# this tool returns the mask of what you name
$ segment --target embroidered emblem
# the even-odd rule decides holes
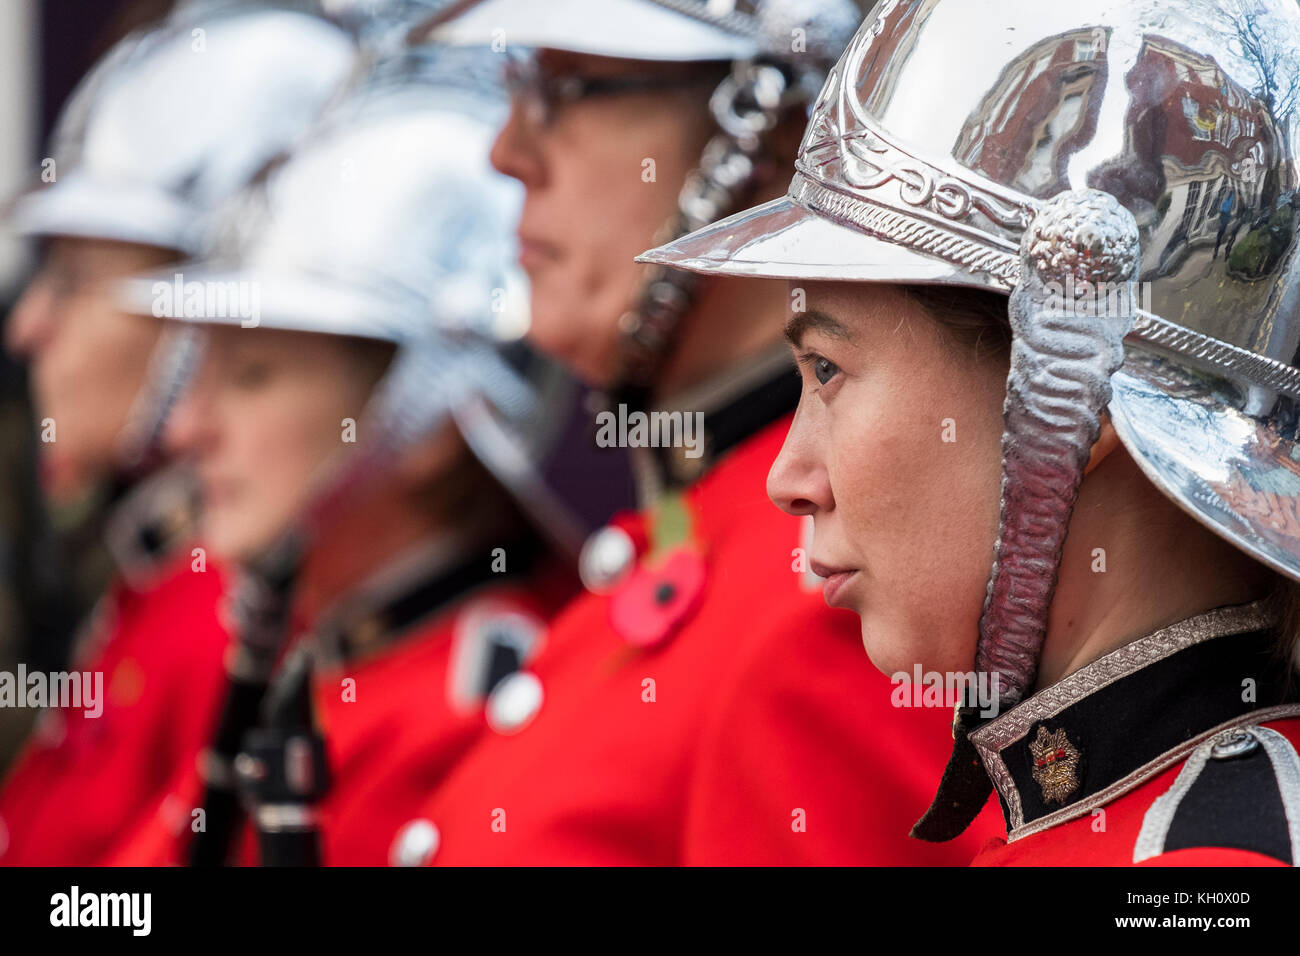
[[[1040,725],[1036,738],[1029,746],[1033,759],[1032,776],[1043,790],[1043,798],[1046,803],[1064,803],[1079,788],[1077,769],[1081,754],[1067,738],[1064,729],[1049,733],[1045,726]]]

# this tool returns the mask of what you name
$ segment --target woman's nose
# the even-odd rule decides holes
[[[31,281],[20,299],[9,314],[4,331],[5,350],[11,357],[29,362],[51,337],[55,327],[52,295],[44,282],[38,278]]]
[[[200,367],[196,369],[194,377],[181,394],[167,416],[162,438],[163,447],[170,455],[195,457],[211,442],[212,431],[210,410],[211,398],[209,362],[200,359]]]
[[[507,121],[498,134],[490,152],[490,162],[495,169],[503,174],[519,180],[527,188],[535,188],[541,184],[544,177],[544,168],[537,144],[538,129],[525,118],[525,107],[517,101],[512,103]]]
[[[810,515],[827,512],[834,509],[834,499],[825,463],[820,453],[820,445],[815,424],[810,421],[802,403],[780,452],[770,469],[767,481],[767,496],[782,510],[793,515]]]

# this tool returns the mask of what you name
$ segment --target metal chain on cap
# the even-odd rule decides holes
[[[677,212],[655,239],[656,244],[674,240],[721,218],[738,208],[748,197],[768,162],[765,135],[775,128],[783,111],[791,105],[797,91],[782,68],[766,61],[740,61],[710,97],[710,109],[721,130],[705,147],[698,167],[690,173],[679,195]],[[699,278],[693,273],[661,266],[650,266],[636,305],[619,319],[623,343],[619,390],[645,390],[652,387],[673,345],[682,318],[694,304]]]

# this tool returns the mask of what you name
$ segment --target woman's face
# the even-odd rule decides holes
[[[174,449],[194,462],[204,495],[203,538],[214,556],[244,562],[257,556],[290,527],[307,502],[327,460],[361,441],[361,420],[375,377],[357,358],[357,342],[340,337],[260,328],[217,327],[212,330],[198,378],[169,418],[167,438]],[[344,419],[359,423],[350,433]]]
[[[103,240],[57,237],[48,243],[41,266],[9,317],[5,331],[7,352],[28,363],[33,401],[43,440],[39,445],[41,485],[53,501],[68,501],[82,497],[117,469],[118,442],[140,392],[160,330],[159,321],[126,313],[116,306],[116,284],[125,277],[175,259],[175,253],[153,247]]]
[[[803,283],[808,309],[791,317],[786,327],[800,368],[804,388],[795,420],[768,480],[768,495],[786,512],[814,517],[813,569],[824,577],[827,603],[859,613],[864,645],[874,664],[885,673],[910,672],[916,663],[928,671],[967,671],[971,668],[998,521],[1005,358],[976,358],[973,349],[957,345],[901,287],[875,284]]]
[[[601,95],[558,106],[549,124],[541,127],[528,109],[516,103],[490,154],[494,167],[524,184],[525,200],[519,227],[520,263],[530,278],[532,300],[531,341],[592,384],[605,384],[617,373],[619,318],[632,304],[643,267],[633,262],[673,214],[685,176],[695,167],[712,128],[704,103],[720,75],[704,71],[704,80],[686,88]],[[649,77],[682,74],[683,65],[642,62],[543,50],[538,60],[551,76],[588,78]]]

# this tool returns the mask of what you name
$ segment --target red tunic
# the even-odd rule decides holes
[[[9,865],[97,865],[103,863],[149,812],[180,768],[192,766],[220,706],[225,681],[222,658],[229,639],[218,615],[223,579],[219,570],[193,571],[187,557],[156,578],[157,583],[135,591],[119,581],[105,597],[76,670],[102,673],[104,705],[99,717],[86,716],[84,708],[46,711],[0,792],[0,862]]]
[[[400,829],[444,775],[485,729],[481,697],[461,700],[453,689],[453,667],[487,631],[505,626],[544,635],[545,620],[574,585],[552,565],[524,580],[488,584],[448,604],[398,634],[375,635],[381,640],[374,651],[341,664],[319,667],[313,673],[313,697],[318,728],[325,739],[331,786],[318,810],[323,862],[328,865],[382,865],[388,863]],[[109,862],[120,865],[175,865],[184,862],[202,792],[199,774],[191,767],[173,781],[167,794],[156,801],[151,815]],[[236,855],[243,864],[258,863],[256,841],[246,829]]]
[[[826,608],[821,595],[802,588],[796,564],[801,522],[778,511],[765,496],[765,477],[789,427],[788,415],[740,444],[687,492],[705,568],[703,593],[686,607],[681,625],[659,646],[633,647],[611,621],[623,614],[613,596],[582,595],[553,624],[548,646],[532,668],[545,697],[531,722],[512,733],[485,736],[419,814],[441,837],[434,862],[448,864],[763,864],[772,863],[965,864],[998,823],[989,813],[953,845],[927,845],[907,837],[940,777],[951,739],[948,709],[901,709],[890,706],[891,683],[874,669],[863,652],[856,615]],[[638,519],[625,519],[635,541],[647,537]]]

